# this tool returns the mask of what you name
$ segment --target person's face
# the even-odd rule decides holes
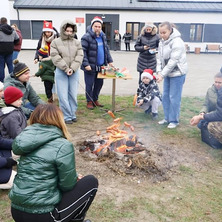
[[[214,83],[214,85],[218,91],[222,86],[222,78],[215,78]]]
[[[18,77],[18,80],[23,83],[26,82],[28,82],[30,78],[30,71],[26,71],[25,73]]]
[[[99,36],[101,32],[102,28],[102,24],[99,22],[95,22],[92,27],[93,33],[94,31],[96,35]]]
[[[22,103],[22,98],[19,98],[19,99],[15,101],[12,103],[10,104],[16,107],[21,107]]]
[[[0,89],[0,100],[2,98],[4,94],[4,90],[2,89]]]
[[[145,77],[147,76],[143,77],[142,82],[145,84],[149,84],[151,80],[147,77]]]
[[[165,24],[164,26],[160,27],[159,28],[159,32],[160,36],[163,40],[167,40],[169,37],[171,33],[171,32],[167,27]]]
[[[53,32],[47,31],[44,32],[44,33],[47,38],[50,38],[48,37],[52,36]]]
[[[153,32],[152,31],[152,28],[151,27],[147,27],[145,31],[149,33]]]
[[[65,31],[65,34],[68,35],[72,35],[73,33],[73,29],[71,27],[67,27]]]

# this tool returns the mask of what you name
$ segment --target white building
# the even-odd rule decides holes
[[[66,19],[71,19],[78,24],[78,30],[77,35],[79,39],[85,32],[87,27],[90,23],[91,19],[96,15],[101,16],[104,22],[103,29],[107,36],[111,49],[113,48],[113,42],[114,30],[119,30],[120,34],[124,34],[127,29],[133,34],[133,40],[135,40],[140,33],[140,31],[146,22],[153,22],[157,25],[164,21],[168,21],[174,23],[181,33],[184,41],[190,46],[190,50],[193,51],[195,47],[200,47],[201,51],[205,51],[206,44],[213,43],[222,44],[222,2],[218,0],[211,1],[209,0],[198,0],[194,1],[184,0],[123,0],[70,0],[66,1],[62,0],[9,0],[10,16],[10,22],[18,24],[22,32],[24,40],[23,43],[23,48],[28,49],[32,49],[36,48],[38,40],[41,34],[43,20],[52,21],[55,28],[59,31],[61,22]],[[134,42],[132,40],[131,47],[133,50]],[[122,49],[126,49],[125,48],[122,42]]]

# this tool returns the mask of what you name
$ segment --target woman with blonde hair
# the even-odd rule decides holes
[[[180,107],[181,103],[182,91],[188,69],[185,46],[184,42],[181,38],[181,34],[174,26],[174,25],[168,22],[164,22],[159,25],[159,32],[161,39],[159,45],[157,59],[157,68],[156,72],[158,73],[157,78],[157,83],[164,79],[163,88],[163,94],[162,101],[164,112],[164,119],[158,122],[160,125],[167,124],[169,129],[175,128],[179,125]]]
[[[30,125],[15,138],[13,145],[13,152],[18,155],[21,155],[16,176],[11,190],[9,196],[11,200],[11,210],[13,219],[17,222],[61,221],[65,222],[74,221],[84,221],[85,216],[96,194],[98,187],[98,181],[94,176],[90,175],[83,177],[76,172],[74,150],[73,144],[68,140],[70,137],[64,121],[62,112],[59,107],[53,104],[40,104],[32,113],[30,119]],[[89,222],[90,220],[85,220]]]

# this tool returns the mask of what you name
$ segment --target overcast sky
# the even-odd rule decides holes
[[[5,17],[9,20],[10,19],[9,16],[9,8],[8,4],[9,6],[8,0],[0,0],[1,2],[0,13],[0,17]]]

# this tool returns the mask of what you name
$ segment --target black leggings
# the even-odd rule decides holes
[[[52,93],[53,83],[50,81],[45,80],[44,82],[45,92],[48,99],[52,98]]]
[[[41,222],[39,221],[48,222],[68,222],[72,219],[84,219],[87,211],[89,208],[96,194],[98,187],[98,181],[93,175],[88,175],[79,180],[71,191],[69,191],[63,194],[62,199],[52,212],[40,214],[36,214],[28,213],[12,208],[11,209],[12,216],[15,222]]]

